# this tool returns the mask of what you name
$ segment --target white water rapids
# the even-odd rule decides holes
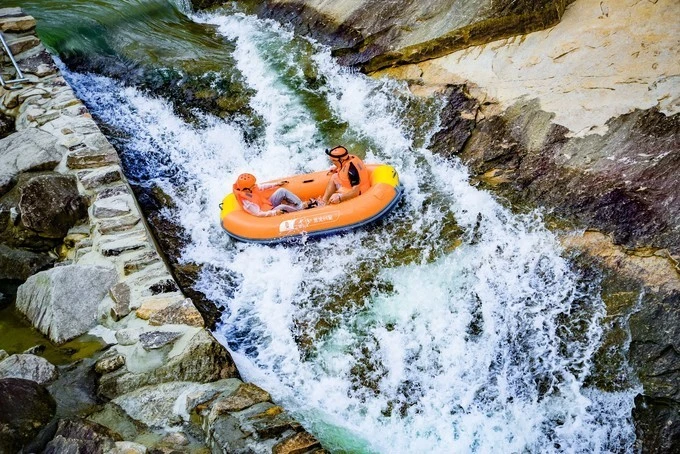
[[[217,13],[195,17],[195,21],[215,24],[222,35],[236,45],[234,56],[247,85],[255,91],[250,105],[263,120],[264,134],[257,143],[248,143],[240,125],[209,117],[201,127],[190,125],[174,114],[170,103],[103,77],[68,72],[69,81],[101,121],[129,134],[123,145],[148,172],[151,183],[162,187],[178,205],[169,215],[186,229],[188,242],[182,260],[205,265],[198,289],[226,310],[217,335],[231,350],[244,378],[266,389],[333,452],[429,453],[434,452],[630,452],[635,437],[630,415],[636,390],[614,393],[586,387],[593,355],[599,345],[604,308],[595,283],[581,283],[539,215],[514,215],[490,195],[469,185],[465,167],[434,156],[426,148],[431,128],[411,126],[402,116],[408,96],[398,83],[373,80],[337,66],[324,48],[297,38],[274,23],[239,14]],[[262,180],[329,167],[322,149],[332,146],[308,97],[315,99],[344,130],[341,138],[371,162],[387,162],[399,169],[406,199],[377,227],[319,240],[274,247],[235,243],[220,229],[218,205],[239,172],[253,172]],[[319,87],[309,88],[298,60],[306,55],[318,75]]]

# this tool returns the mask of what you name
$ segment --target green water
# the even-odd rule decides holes
[[[81,336],[60,346],[56,345],[31,326],[30,322],[11,304],[0,309],[0,349],[6,351],[9,355],[22,353],[28,349],[38,346],[45,349],[39,354],[55,365],[69,364],[81,359],[89,357],[106,345],[100,338],[89,335]]]

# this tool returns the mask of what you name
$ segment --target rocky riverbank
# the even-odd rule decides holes
[[[643,388],[634,413],[640,447],[646,452],[673,452],[679,450],[680,430],[680,321],[677,309],[680,302],[680,177],[680,47],[677,40],[680,5],[672,0],[642,2],[622,0],[611,1],[477,2],[325,2],[314,0],[269,0],[249,2],[258,15],[294,25],[297,31],[329,44],[341,63],[357,66],[376,77],[388,76],[404,79],[418,96],[440,95],[445,103],[439,133],[432,139],[431,148],[444,156],[461,160],[469,167],[472,181],[502,196],[517,210],[541,208],[582,267],[600,269],[604,273],[603,296],[608,306],[608,339],[618,338],[618,345],[630,342],[626,359]],[[610,357],[603,349],[598,367],[605,378]],[[601,385],[616,389],[616,379],[602,379]],[[216,3],[196,0],[197,8]]]
[[[0,452],[61,452],[83,450],[94,452],[265,452],[286,453],[323,452],[318,442],[260,388],[242,381],[229,353],[204,326],[204,319],[191,300],[183,294],[158,251],[120,167],[118,155],[94,122],[85,106],[77,99],[35,33],[35,20],[17,8],[0,9],[0,28],[27,80],[0,89],[0,278],[3,294],[16,287],[16,308],[54,344],[59,345],[88,333],[100,338],[100,348],[93,354],[74,356],[64,365],[55,366],[40,356],[40,346],[27,352],[0,352]],[[13,67],[3,60],[2,78],[7,81],[15,78]],[[4,294],[1,305],[9,304]]]

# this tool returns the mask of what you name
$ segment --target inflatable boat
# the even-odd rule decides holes
[[[221,209],[221,225],[232,238],[240,241],[270,244],[284,241],[303,236],[314,237],[323,236],[342,232],[372,223],[386,215],[399,201],[403,193],[397,172],[392,166],[381,164],[366,164],[370,174],[371,184],[370,188],[358,196],[342,203],[316,207],[269,217],[258,217],[250,214],[242,209],[233,193],[228,194],[220,205]],[[297,195],[304,201],[321,197],[332,174],[325,171],[293,176],[267,182],[272,183],[288,181],[284,187]]]

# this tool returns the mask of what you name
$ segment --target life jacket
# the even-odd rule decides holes
[[[237,188],[236,183],[233,186],[233,192],[239,205],[243,208],[243,201],[246,200],[256,204],[262,211],[268,211],[274,208],[273,207],[269,200],[269,198],[277,188],[271,188],[262,190],[256,185],[252,187],[251,191],[244,191]]]
[[[337,172],[339,181],[343,188],[347,190],[352,189],[349,174],[350,163],[353,163],[359,173],[360,183],[359,181],[360,194],[366,192],[371,187],[369,173],[365,165],[361,159],[354,155],[350,154],[348,159],[342,162],[342,166]]]

